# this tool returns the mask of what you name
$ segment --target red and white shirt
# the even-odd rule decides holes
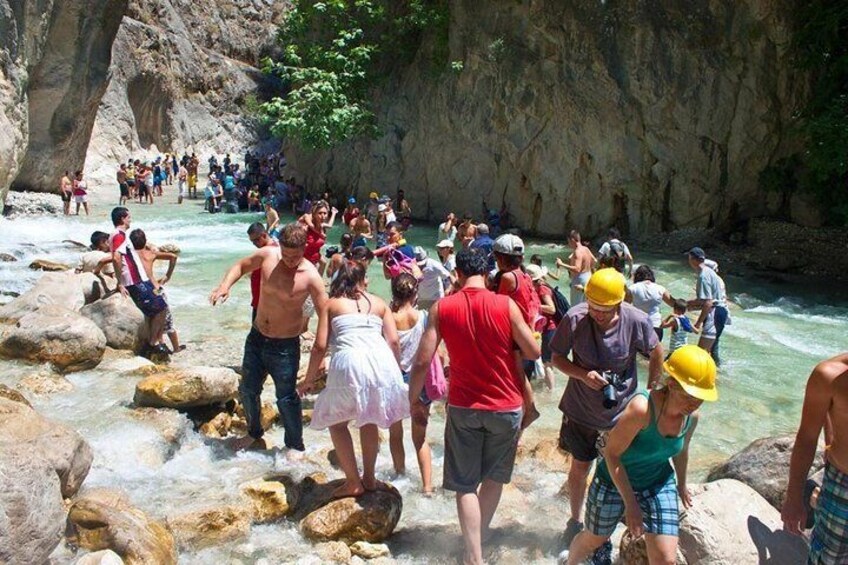
[[[120,254],[122,259],[121,272],[121,279],[123,286],[127,287],[135,285],[149,280],[137,251],[132,245],[126,232],[120,228],[110,236],[110,248],[112,252],[116,251]]]

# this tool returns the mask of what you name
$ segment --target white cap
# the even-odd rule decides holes
[[[387,207],[385,204],[379,204],[378,207],[378,212],[382,212],[386,211]]]
[[[452,248],[454,247],[454,243],[448,239],[444,239],[440,241],[436,244],[437,249],[438,248]]]
[[[537,281],[543,279],[545,275],[544,269],[540,266],[535,264],[530,264],[525,267],[527,273],[533,281]]]
[[[524,244],[520,237],[513,234],[503,234],[495,240],[493,247],[493,252],[500,253],[507,255],[518,256],[524,255]]]

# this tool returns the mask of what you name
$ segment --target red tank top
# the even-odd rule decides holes
[[[467,288],[438,301],[439,327],[450,357],[450,381],[448,403],[453,406],[490,411],[509,411],[521,409],[523,377],[517,370],[509,311],[509,301],[506,296],[497,295],[485,289]]]
[[[513,299],[521,311],[525,321],[531,328],[535,328],[535,323],[540,311],[540,299],[535,289],[531,278],[519,268],[502,275],[498,290],[498,294],[506,295]],[[504,287],[506,277],[512,278],[514,273],[517,283],[516,288],[511,292],[507,292]]]
[[[251,305],[253,309],[256,309],[258,306],[261,289],[261,283],[262,269],[260,268],[251,272],[250,282],[251,288]]]
[[[307,228],[307,235],[304,256],[306,259],[314,264],[318,264],[320,260],[320,251],[326,240],[326,235],[310,227],[311,228]]]

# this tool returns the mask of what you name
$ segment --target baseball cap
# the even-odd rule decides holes
[[[483,234],[489,234],[489,227],[486,223],[481,223],[476,226],[478,233]]]
[[[704,252],[702,248],[698,247],[693,247],[687,251],[686,254],[695,259],[700,260],[704,260],[706,257]]]
[[[356,199],[354,197],[350,197],[348,200],[349,205],[350,204],[354,204],[356,203]]]
[[[541,266],[534,264],[530,264],[526,266],[526,271],[527,273],[533,281],[537,281],[543,279],[545,275],[545,270]]]
[[[452,242],[448,239],[444,239],[440,241],[436,244],[437,249],[438,248],[453,248],[454,246],[453,242]]]
[[[524,244],[520,237],[513,234],[503,234],[494,241],[493,250],[496,253],[515,256],[520,256],[524,254]]]
[[[378,208],[378,212],[381,212],[386,211],[387,208],[385,204],[379,204]]]
[[[369,194],[369,198],[372,199],[376,199],[378,198],[378,194],[376,192],[372,192]]]

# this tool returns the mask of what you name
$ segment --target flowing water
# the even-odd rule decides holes
[[[107,486],[124,489],[138,507],[159,518],[238,501],[238,484],[272,471],[290,471],[297,475],[322,470],[333,478],[341,474],[325,463],[330,440],[327,432],[306,431],[307,458],[294,464],[279,450],[233,454],[197,433],[183,416],[171,423],[171,442],[162,431],[163,423],[134,417],[131,402],[137,378],[122,377],[102,368],[68,375],[73,391],[31,398],[39,413],[77,429],[91,443],[96,457],[84,487]],[[725,331],[722,348],[725,362],[720,372],[720,402],[705,406],[690,458],[691,483],[703,478],[707,469],[761,436],[791,433],[798,422],[806,377],[817,362],[844,349],[848,323],[848,305],[826,290],[773,284],[730,276],[725,279],[731,299],[733,323]],[[168,290],[175,321],[189,350],[174,357],[174,363],[238,366],[250,317],[248,283],[239,282],[226,305],[212,308],[206,298],[232,262],[253,250],[245,232],[248,223],[261,218],[255,214],[209,215],[194,201],[182,205],[131,206],[134,227],[143,227],[152,243],[176,242],[183,251]],[[528,457],[517,464],[512,487],[507,488],[494,525],[503,529],[491,559],[501,562],[549,561],[556,555],[558,536],[564,525],[568,504],[558,493],[565,473],[548,471]],[[404,496],[404,510],[397,530],[388,543],[395,558],[403,562],[450,561],[457,555],[459,534],[453,497],[443,492],[429,499],[419,495],[419,477],[411,441],[407,439],[407,477],[393,478],[387,446],[382,449],[378,463],[378,478],[392,481]],[[79,251],[61,241],[67,239],[87,242],[92,230],[112,231],[105,204],[89,218],[44,217],[0,221],[0,251],[16,254],[21,261],[1,264],[0,291],[24,292],[40,276],[25,267],[38,256],[75,264]],[[181,551],[181,562],[285,562],[316,563],[321,561],[293,524],[253,525],[248,539],[198,551]],[[663,256],[635,251],[638,261],[654,266],[658,280],[676,296],[693,296],[694,275],[676,251]],[[537,390],[537,401],[544,416],[527,433],[523,442],[531,447],[542,438],[556,437],[561,416],[556,407],[565,379],[560,373],[554,393]],[[436,409],[428,433],[434,452],[434,477],[440,482],[442,463],[443,409]],[[11,386],[39,368],[0,360],[0,382]],[[541,254],[548,265],[567,252],[562,246],[530,241],[527,252]],[[418,225],[410,233],[409,242],[433,248],[436,228]],[[385,298],[389,288],[375,263],[370,274],[370,289]],[[275,427],[268,435],[271,445],[282,445],[282,430]],[[59,563],[73,559],[66,549],[56,553]],[[334,244],[342,231],[335,227],[328,240]],[[271,384],[266,385],[266,397],[272,399]]]

